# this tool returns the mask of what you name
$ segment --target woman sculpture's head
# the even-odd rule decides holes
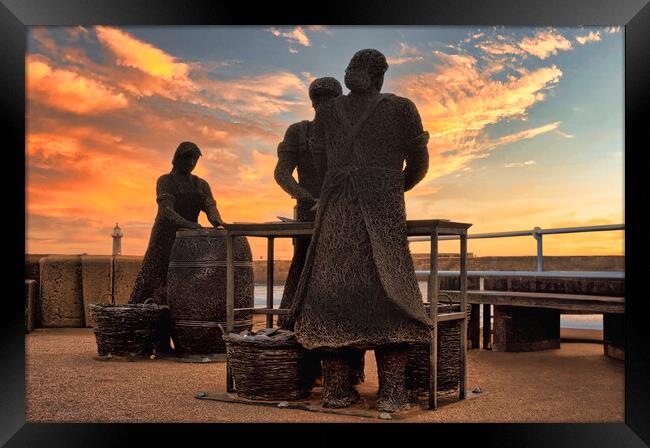
[[[366,93],[379,92],[383,84],[384,74],[388,68],[388,64],[384,55],[376,49],[363,49],[354,54],[347,67],[345,73],[345,85],[352,93]]]
[[[186,141],[179,144],[174,154],[172,162],[173,167],[172,172],[176,172],[184,174],[190,174],[196,166],[199,158],[202,155],[200,150],[195,143]]]

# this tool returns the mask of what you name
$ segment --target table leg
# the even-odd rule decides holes
[[[430,363],[429,370],[430,374],[429,381],[429,398],[428,407],[435,410],[437,407],[437,338],[438,327],[437,322],[437,301],[439,288],[438,265],[438,232],[437,227],[432,230],[431,237],[430,262],[430,272],[427,297],[430,307],[430,319],[433,324],[433,328],[431,333],[430,350]]]
[[[483,349],[487,350],[491,350],[491,304],[483,304]]]
[[[466,313],[467,297],[467,233],[463,232],[460,236],[460,299],[461,311]],[[467,318],[461,323],[461,349],[460,372],[459,398],[464,399],[466,395],[466,380],[467,352]]]
[[[229,233],[226,238],[227,245],[226,262],[227,273],[226,284],[226,331],[228,335],[233,331],[234,323],[234,277],[233,254],[233,238]],[[234,392],[234,385],[231,368],[229,364],[228,357],[226,357],[227,383],[226,388],[227,392]]]
[[[273,309],[273,302],[274,264],[274,237],[268,237],[267,252],[267,298],[266,305],[267,309]],[[273,315],[269,313],[266,316],[266,328],[273,328]]]
[[[480,305],[476,304],[471,304],[471,313],[468,332],[469,333],[468,337],[469,339],[467,342],[470,349],[476,349],[480,348]]]

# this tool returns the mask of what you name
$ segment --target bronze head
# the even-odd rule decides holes
[[[388,68],[388,64],[384,55],[376,49],[364,49],[355,53],[349,63],[345,73],[345,85],[352,93],[371,93],[374,91],[379,92],[383,84],[384,74]]]
[[[342,86],[334,77],[322,77],[314,80],[309,87],[309,96],[312,102],[314,109],[318,107],[323,102],[329,99],[342,95]]]
[[[186,141],[179,144],[174,154],[172,162],[173,167],[172,172],[176,172],[184,174],[190,174],[196,166],[199,158],[202,154],[199,148],[195,143]]]

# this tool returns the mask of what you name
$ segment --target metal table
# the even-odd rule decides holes
[[[265,314],[267,318],[266,323],[269,328],[273,326],[273,315],[287,314],[289,310],[273,309],[273,278],[274,244],[275,238],[292,238],[298,236],[310,236],[312,232],[312,222],[282,222],[278,223],[236,223],[224,225],[227,239],[227,291],[226,330],[229,334],[233,329],[235,311],[249,311],[255,314]],[[431,236],[431,252],[427,299],[430,305],[430,317],[435,329],[431,332],[430,353],[430,391],[437,391],[437,323],[442,321],[461,320],[461,368],[459,398],[464,399],[466,395],[467,323],[466,305],[467,301],[467,230],[472,224],[454,222],[438,219],[432,220],[407,220],[407,236]],[[233,240],[235,236],[267,237],[267,302],[265,308],[234,308],[234,285]],[[439,288],[438,261],[438,236],[456,235],[460,237],[460,312],[452,313],[438,314],[436,305]],[[233,392],[234,388],[231,368],[227,360],[227,392]],[[437,393],[429,393],[429,409],[437,409]]]

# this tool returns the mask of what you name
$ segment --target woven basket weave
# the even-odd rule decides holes
[[[461,320],[439,322],[437,350],[438,355],[437,366],[437,392],[449,392],[458,388],[460,380],[460,340]],[[407,388],[419,392],[429,392],[430,350],[429,344],[414,344],[409,350],[406,372],[406,380]],[[438,304],[438,313],[460,312],[460,305]],[[424,304],[428,315],[431,306]],[[468,318],[471,308],[468,304],[467,308]]]
[[[95,323],[94,332],[96,337],[98,353],[102,356],[146,357],[153,353],[157,342],[166,336],[169,341],[169,333],[164,323],[169,321],[169,307],[155,304],[90,304],[90,311]]]
[[[271,401],[299,400],[310,395],[313,378],[308,371],[309,367],[305,355],[305,350],[296,340],[293,332],[278,329],[269,337],[259,333],[237,334],[232,333],[224,337],[226,344],[228,360],[230,364],[236,389],[239,396],[247,399]]]

